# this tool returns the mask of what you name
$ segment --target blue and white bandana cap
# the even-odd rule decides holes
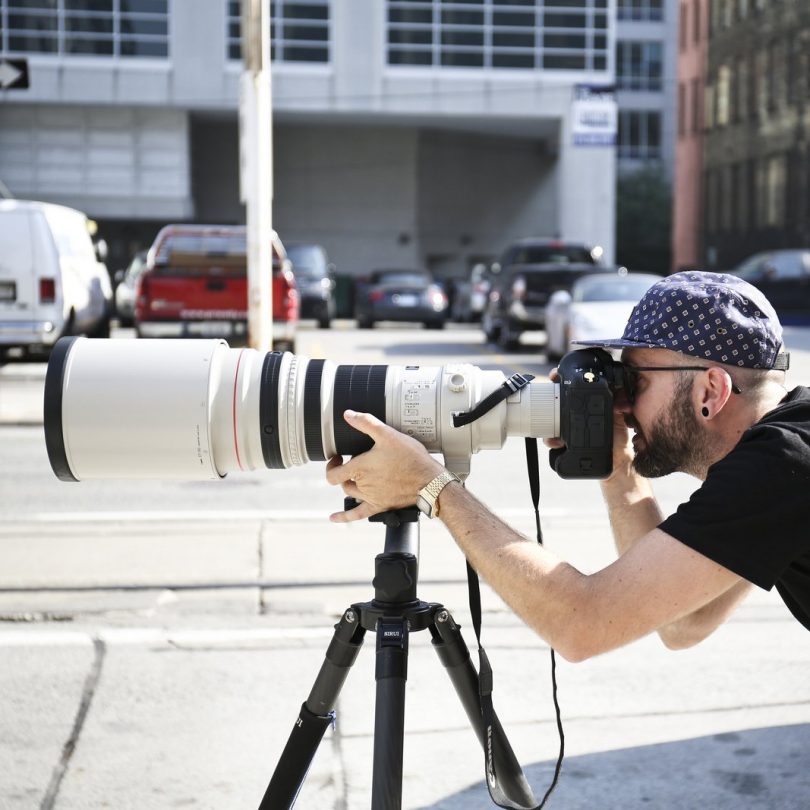
[[[782,351],[782,328],[775,310],[763,294],[751,284],[735,276],[718,273],[687,271],[662,278],[649,289],[633,310],[621,338],[581,342],[585,345],[607,348],[663,348],[707,361],[755,369],[788,369],[790,356]]]

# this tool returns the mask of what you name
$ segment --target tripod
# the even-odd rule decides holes
[[[495,770],[502,791],[520,806],[535,807],[536,801],[497,717],[493,717],[489,740],[482,718],[479,697],[479,679],[457,624],[442,604],[422,602],[417,596],[419,533],[419,512],[415,507],[378,514],[369,520],[386,524],[384,552],[375,558],[374,597],[370,602],[352,604],[337,623],[322,665],[307,700],[303,704],[258,810],[285,810],[293,806],[326,728],[333,723],[335,704],[350,669],[357,656],[367,630],[376,632],[376,696],[373,757],[372,810],[400,810],[402,803],[402,775],[405,695],[409,632],[429,630],[434,647],[453,684],[482,747],[493,746]]]

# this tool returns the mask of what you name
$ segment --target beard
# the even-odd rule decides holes
[[[638,474],[647,478],[661,477],[677,471],[698,475],[705,469],[708,456],[709,442],[702,425],[696,417],[691,401],[693,379],[684,379],[677,383],[670,408],[655,422],[651,425],[646,433],[642,431],[634,418],[629,416],[624,419],[641,437],[643,444],[636,452],[632,465]]]

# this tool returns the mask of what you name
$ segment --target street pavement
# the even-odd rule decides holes
[[[252,808],[258,804],[323,659],[336,620],[350,604],[371,599],[374,557],[382,550],[382,528],[369,522],[340,527],[325,520],[340,494],[324,484],[322,464],[234,478],[221,485],[61,484],[50,477],[41,434],[42,366],[6,366],[0,377],[0,808]],[[774,594],[756,592],[717,634],[695,648],[673,654],[652,637],[576,666],[557,660],[566,753],[560,782],[547,807],[565,810],[667,808],[809,808],[810,797],[810,639]],[[473,810],[492,806],[483,779],[483,754],[425,632],[410,635],[402,807],[424,810]],[[550,782],[559,744],[551,697],[549,649],[484,585],[484,643],[494,666],[496,708],[539,800]],[[307,810],[352,810],[370,807],[374,726],[374,638],[369,634],[336,705],[337,726],[327,731],[296,805]],[[543,469],[542,521],[547,545],[586,572],[611,561],[609,528],[594,482],[562,482]],[[419,597],[446,605],[459,623],[476,661],[462,556],[440,525],[422,520]],[[509,441],[502,451],[475,460],[469,487],[519,530],[534,532],[527,494],[513,492],[524,477],[523,444]],[[793,330],[794,382],[810,382],[810,339]],[[661,487],[663,505],[672,509],[695,485],[677,475]]]

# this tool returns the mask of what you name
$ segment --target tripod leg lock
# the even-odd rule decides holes
[[[334,710],[330,711],[324,715],[319,715],[312,712],[308,709],[305,702],[301,707],[298,718],[295,725],[305,736],[314,735],[319,741],[326,730],[330,725],[333,729],[336,727],[336,714]]]

